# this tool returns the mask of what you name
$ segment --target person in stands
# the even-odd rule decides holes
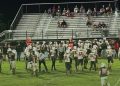
[[[60,27],[61,29],[61,24],[59,20],[57,23],[59,29]]]
[[[108,80],[109,71],[106,66],[105,63],[101,63],[101,68],[100,66],[99,74],[101,81],[101,86],[110,86],[110,84]]]
[[[92,13],[93,16],[97,16],[97,9],[95,7]]]
[[[62,14],[64,16],[66,16],[66,9],[64,7]]]
[[[68,7],[66,11],[66,16],[69,17],[70,17],[70,13],[71,13]]]
[[[106,6],[105,12],[106,10],[106,15],[108,15],[109,16],[112,12],[112,8],[110,3],[107,8]]]
[[[79,11],[81,13],[79,14],[84,14],[85,13],[85,9],[82,4]]]
[[[51,15],[52,11],[50,7],[48,10],[48,14]]]
[[[74,13],[76,16],[79,10],[77,6],[77,4],[74,9]]]
[[[62,28],[66,28],[67,26],[67,24],[65,20],[63,19],[62,23],[61,21],[61,26]]]
[[[104,15],[105,13],[105,6],[103,5],[99,12],[100,15]]]
[[[56,11],[55,4],[52,9],[52,17],[54,18],[56,15]]]
[[[89,8],[87,12],[87,16],[91,16],[92,14],[92,10]]]

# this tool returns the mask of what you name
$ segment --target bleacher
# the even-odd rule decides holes
[[[13,39],[25,39],[26,37],[26,35],[30,37],[32,37],[34,34],[34,32],[36,28],[36,26],[38,22],[39,18],[39,14],[33,13],[29,13],[31,14],[23,14],[19,22],[16,26],[16,28],[13,32]]]
[[[59,39],[63,38],[61,39],[67,39],[71,37],[73,32],[73,36],[75,39],[76,36],[74,35],[80,34],[76,37],[80,36],[78,37],[82,36],[80,37],[85,37],[85,35],[83,36],[82,34],[85,34],[87,30],[89,29],[90,31],[90,28],[87,28],[86,24],[86,20],[84,16],[69,17],[64,16],[60,16],[60,18],[53,18],[50,24],[49,25],[48,29],[46,33],[46,36],[50,38],[55,38],[55,40],[57,35]],[[60,28],[57,26],[57,22],[59,21],[62,22],[63,18],[67,23],[67,28]],[[81,31],[85,31],[84,32],[81,34]]]
[[[50,15],[42,13],[40,15],[39,13],[31,14],[28,13],[23,15],[18,24],[16,27],[16,32],[14,31],[13,35],[13,39],[25,39],[26,37],[26,30],[27,32],[27,36],[29,36],[33,39],[42,39],[42,36],[45,39],[69,39],[73,35],[74,38],[92,38],[101,37],[103,36],[101,32],[99,31],[94,31],[93,28],[86,26],[86,17],[84,15],[80,16],[71,17],[63,16],[59,16],[61,17],[55,16],[53,19]],[[116,34],[117,32],[118,34],[119,24],[118,24],[120,21],[120,17],[119,15],[116,19],[115,15],[111,15],[113,16],[99,16],[93,17],[93,21],[102,21],[106,23],[109,27],[108,27],[110,35],[111,36]],[[67,28],[58,28],[57,23],[58,21],[62,21],[63,19],[67,22],[68,26]]]
[[[94,29],[93,27],[89,27],[86,25],[87,19],[86,15],[82,14],[78,14],[73,17],[61,16],[56,16],[53,18],[49,13],[48,15],[47,11],[45,12],[41,12],[40,9],[41,8],[37,9],[39,12],[34,12],[30,11],[29,6],[29,4],[24,4],[19,10],[12,24],[11,25],[11,29],[10,33],[13,33],[9,35],[12,36],[8,38],[14,40],[26,40],[26,37],[30,37],[35,40],[44,39],[68,39],[72,37],[75,39],[84,38],[101,38],[105,37],[105,33],[103,31],[99,30],[92,30]],[[114,13],[112,15],[108,16],[104,15],[100,16],[92,16],[92,20],[98,22],[105,22],[105,25],[106,23],[108,27],[106,28],[101,28],[103,29],[107,29],[109,33],[108,36],[109,37],[120,37],[118,36],[120,29],[120,15],[119,15],[116,17]],[[63,18],[67,23],[67,28],[62,28],[58,27],[57,23],[58,21],[62,22]],[[36,4],[37,8],[40,6],[43,6],[44,8],[44,4]],[[35,4],[30,4],[30,5],[32,9],[32,5],[35,6],[33,5]],[[23,7],[27,7],[28,5],[28,8],[27,9]],[[29,12],[25,11],[27,10],[31,12]],[[100,3],[99,1],[98,4]],[[111,3],[113,3],[112,1]],[[85,4],[87,4],[86,2]],[[18,20],[20,21],[17,21]]]

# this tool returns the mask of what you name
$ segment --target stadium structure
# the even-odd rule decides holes
[[[120,34],[120,14],[118,10],[117,9],[117,2],[116,0],[114,1],[102,1],[84,2],[71,2],[53,3],[42,3],[26,4],[22,4],[19,9],[13,21],[10,26],[10,30],[6,30],[1,33],[0,34],[1,41],[13,41],[26,40],[27,37],[31,37],[32,40],[62,40],[69,39],[72,37],[73,39],[90,38],[101,38],[105,37],[110,38],[119,38]],[[80,8],[81,4],[86,6],[87,3],[88,8],[91,8],[91,5],[94,7],[95,5],[98,9],[103,4],[109,4],[109,2],[112,6],[113,11],[114,10],[112,14],[108,16],[101,15],[99,16],[94,16],[91,18],[95,21],[103,21],[109,26],[104,29],[106,30],[101,31],[97,30],[93,30],[91,27],[86,26],[86,22],[85,15],[77,15],[73,17],[61,16],[59,17],[55,16],[54,18],[49,15],[45,10],[49,10],[47,9],[54,7],[52,6],[57,6],[59,5],[62,10],[65,6],[67,8],[69,7],[72,12],[73,10],[76,5]],[[63,20],[63,19],[68,23],[68,27],[66,28],[58,28],[57,26],[57,22]],[[90,5],[88,5],[89,3]]]

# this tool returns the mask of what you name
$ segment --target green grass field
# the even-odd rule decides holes
[[[49,71],[48,73],[41,73],[40,72],[39,77],[35,77],[31,76],[31,74],[26,72],[25,67],[25,65],[23,61],[21,62],[17,62],[16,64],[17,68],[16,71],[16,75],[12,75],[10,71],[9,70],[9,65],[7,61],[5,62],[3,62],[2,69],[3,69],[1,74],[0,75],[0,86],[100,86],[100,78],[98,74],[98,71],[95,72],[95,71],[84,70],[84,72],[81,71],[77,72],[73,71],[75,70],[74,68],[74,64],[73,62],[72,69],[72,74],[68,76],[66,75],[65,70],[64,61],[63,63],[59,63],[58,60],[56,64],[57,71],[52,71],[50,70],[51,68],[51,61],[47,61],[47,65],[49,69]],[[114,60],[114,64],[113,65],[111,73],[110,71],[109,79],[111,86],[115,86],[115,85],[115,84],[120,78],[120,61],[116,60]],[[99,64],[104,61],[105,62],[107,61],[105,60],[99,60]],[[118,85],[117,84],[116,86],[120,86],[120,81]]]

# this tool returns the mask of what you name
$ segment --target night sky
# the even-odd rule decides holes
[[[0,14],[2,14],[4,18],[1,19],[7,20],[5,22],[9,24],[11,23],[17,12],[21,4],[30,3],[44,3],[59,2],[77,2],[81,1],[79,2],[85,1],[83,2],[92,1],[101,1],[99,0],[0,0]],[[102,0],[104,1],[106,0]],[[114,0],[110,0],[112,1]],[[119,1],[120,1],[120,0],[117,0]],[[119,6],[120,8],[120,5]]]
[[[69,2],[69,1],[75,1],[78,2],[78,1],[85,1],[86,2],[86,1],[100,1],[100,0],[2,0],[0,1],[0,13],[3,13],[7,15],[9,15],[12,16],[13,15],[14,16],[19,8],[21,4],[24,4],[24,3],[42,3],[42,2],[50,3],[50,2]],[[105,1],[103,0],[103,1]],[[111,1],[113,1],[111,0]],[[109,0],[110,1],[110,0]]]

